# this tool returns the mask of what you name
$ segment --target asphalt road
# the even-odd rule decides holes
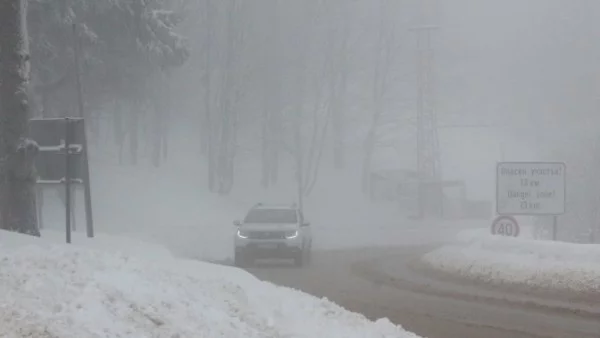
[[[276,284],[295,288],[320,297],[326,297],[352,311],[359,312],[372,319],[385,317],[411,331],[425,337],[436,338],[468,338],[472,337],[499,338],[600,338],[600,305],[587,307],[540,298],[531,295],[515,294],[505,290],[493,290],[435,279],[412,268],[414,260],[431,247],[386,248],[314,252],[311,264],[299,269],[286,262],[260,262],[247,270],[259,278]]]

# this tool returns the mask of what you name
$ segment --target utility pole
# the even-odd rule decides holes
[[[430,205],[434,208],[433,212],[441,216],[443,212],[443,192],[441,183],[442,173],[439,145],[435,100],[436,101],[434,84],[434,50],[432,44],[432,36],[439,27],[430,25],[431,18],[434,7],[431,0],[421,0],[422,17],[420,26],[410,28],[416,34],[417,46],[417,147],[418,195],[418,217],[423,218],[426,213],[426,206]]]

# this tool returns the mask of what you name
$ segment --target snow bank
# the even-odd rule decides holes
[[[465,229],[458,232],[455,237],[455,242],[461,243],[465,244],[473,241],[477,241],[484,238],[492,237],[490,233],[490,227],[477,227],[473,226],[472,228]],[[534,231],[535,231],[533,226],[526,225],[520,227],[519,239],[534,239]]]
[[[118,249],[128,241],[112,242],[108,238],[95,240],[95,250],[85,248],[80,245],[64,245],[44,238],[38,239],[0,231],[0,292],[3,296],[0,308],[0,337],[170,337],[417,337],[384,319],[372,322],[361,315],[349,312],[325,299],[319,299],[297,291],[262,282],[242,270],[193,261],[177,260],[163,250],[144,254],[138,244],[131,245],[139,249],[137,258]]]
[[[559,291],[573,291],[589,293],[600,293],[600,245],[578,244],[560,242],[540,241],[527,238],[510,238],[473,232],[462,232],[456,242],[442,247],[423,256],[422,260],[428,267],[448,273],[497,285],[517,285]]]

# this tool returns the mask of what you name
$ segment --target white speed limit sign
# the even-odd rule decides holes
[[[507,215],[503,215],[496,218],[492,224],[491,231],[493,235],[497,235],[513,237],[518,237],[520,230],[519,226],[515,218]]]

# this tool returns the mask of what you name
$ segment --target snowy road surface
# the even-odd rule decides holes
[[[411,264],[432,247],[417,247],[365,249],[315,252],[313,261],[310,266],[298,270],[285,264],[262,263],[248,270],[259,278],[278,284],[293,287],[318,296],[326,297],[353,311],[360,312],[371,318],[387,317],[394,322],[422,336],[433,338],[467,338],[474,337],[497,338],[560,338],[600,338],[600,316],[591,313],[552,308],[560,305],[547,300],[532,298],[527,302],[518,302],[521,297],[500,291],[491,291],[470,286],[453,285],[449,282],[435,282],[411,268]],[[384,271],[391,261],[395,261],[393,275]]]

